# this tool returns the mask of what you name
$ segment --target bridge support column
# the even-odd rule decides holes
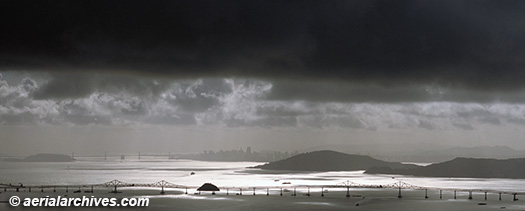
[[[293,195],[295,198],[296,194],[296,188],[294,186],[294,191]]]
[[[440,190],[440,199],[442,199],[442,190]]]
[[[324,197],[324,187],[322,187],[322,192],[321,197]]]
[[[517,193],[513,193],[513,201],[518,201],[517,197]]]
[[[66,185],[66,193],[68,193],[68,187]]]
[[[16,192],[19,192],[19,188],[16,188]]]
[[[472,195],[472,191],[469,191],[469,198],[467,199],[472,200],[473,199]]]
[[[116,195],[117,191],[117,186],[114,186],[114,192]]]
[[[348,199],[350,196],[349,192],[349,188],[347,185],[346,189],[347,187],[346,196]]]
[[[307,196],[310,197],[310,187],[308,187],[308,189]]]
[[[29,187],[28,191],[31,192],[31,187]]]
[[[242,188],[239,189],[240,191],[239,195],[242,195]]]
[[[487,200],[487,192],[484,192],[485,196],[484,195],[484,200]]]
[[[227,190],[227,195],[229,195],[229,189],[225,189]]]
[[[185,194],[188,194],[188,188],[185,188]]]
[[[161,190],[160,194],[165,194],[164,187],[165,186],[161,186]]]
[[[7,188],[4,188],[4,192],[7,192]]]
[[[425,189],[425,199],[428,199],[429,198],[427,193],[427,189]]]
[[[93,186],[91,186],[91,193],[94,193],[93,188]]]
[[[253,188],[253,195],[255,196],[256,195],[255,192],[255,188]]]
[[[269,196],[269,188],[267,188],[267,194],[265,195]]]
[[[456,199],[456,190],[454,190],[454,199]]]
[[[44,192],[44,190],[42,186],[41,188],[41,192]]]
[[[280,192],[280,196],[283,196],[283,189],[281,187]]]
[[[499,201],[501,201],[501,193],[499,193]]]
[[[53,187],[53,192],[56,192],[56,187]]]
[[[398,198],[402,198],[401,191],[401,187],[399,187],[398,190]]]

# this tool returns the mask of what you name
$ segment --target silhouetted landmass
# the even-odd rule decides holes
[[[400,169],[415,168],[415,165],[408,165],[399,163],[382,161],[363,155],[352,155],[334,151],[326,150],[300,154],[283,160],[273,162],[255,167],[258,168],[272,170],[285,170],[308,171],[344,171],[365,170],[374,167],[386,167]]]
[[[36,155],[32,155],[22,159],[6,159],[6,161],[19,162],[72,162],[77,160],[67,155],[59,154],[38,154]]]
[[[457,158],[450,161],[412,169],[398,169],[389,167],[371,168],[364,173],[373,174],[394,174],[407,175],[431,177],[453,177],[476,178],[525,178],[525,158],[515,159],[507,159],[503,160],[493,159],[460,158],[459,158]]]
[[[435,163],[447,161],[451,160],[458,157],[476,158],[499,159],[505,159],[518,158],[525,157],[525,152],[523,151],[516,150],[506,146],[478,146],[476,147],[455,147],[444,149],[428,150],[416,153],[411,153],[404,156],[404,161],[425,162],[430,162]]]
[[[430,143],[418,143],[410,144],[388,143],[386,144],[355,144],[333,145],[326,145],[300,150],[300,152],[306,152],[324,150],[332,150],[350,154],[354,154],[367,155],[380,160],[392,162],[407,162],[430,163],[437,163],[451,160],[458,157],[478,158],[503,159],[520,158],[525,157],[525,151],[519,150],[506,146],[491,146],[455,147]]]

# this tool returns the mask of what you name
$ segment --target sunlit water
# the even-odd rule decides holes
[[[185,160],[171,160],[163,158],[125,159],[127,160],[113,159],[106,161],[102,158],[78,158],[78,161],[69,163],[40,163],[18,162],[0,162],[0,183],[6,183],[30,185],[65,185],[100,184],[115,179],[129,183],[152,183],[162,180],[181,185],[198,186],[209,181],[217,186],[240,187],[275,186],[306,185],[336,185],[348,180],[356,183],[374,185],[385,185],[400,181],[414,185],[428,187],[509,191],[515,191],[519,192],[525,190],[525,180],[519,179],[488,179],[466,178],[436,178],[393,175],[367,175],[360,171],[312,172],[292,172],[272,171],[248,168],[249,167],[259,165],[264,163],[246,162],[212,162]],[[282,182],[291,183],[290,185],[283,185]],[[189,175],[192,171],[195,175]]]

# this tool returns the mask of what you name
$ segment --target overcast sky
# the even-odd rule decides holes
[[[298,150],[329,144],[398,144],[419,143],[468,146],[487,145],[502,145],[525,149],[525,33],[525,1],[306,1],[41,1],[30,4],[22,1],[1,1],[0,8],[0,124],[1,144],[0,153],[137,151],[176,152],[228,149],[250,146],[256,150]]]

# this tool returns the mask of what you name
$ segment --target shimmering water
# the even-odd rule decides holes
[[[360,171],[314,172],[287,172],[263,170],[249,168],[263,163],[247,162],[212,162],[185,160],[171,160],[151,157],[139,160],[128,159],[124,160],[114,159],[106,161],[102,158],[78,158],[78,161],[70,163],[39,163],[17,162],[0,162],[0,183],[10,183],[14,184],[21,183],[25,185],[65,185],[98,184],[115,179],[129,183],[153,183],[161,180],[165,180],[175,184],[197,186],[210,182],[218,186],[241,187],[268,186],[283,186],[283,182],[288,182],[292,185],[334,185],[348,180],[357,183],[375,185],[385,185],[400,181],[419,186],[445,188],[498,190],[503,191],[525,191],[525,180],[519,179],[487,179],[465,178],[437,178],[390,175],[367,175]],[[192,171],[195,175],[189,175]]]

